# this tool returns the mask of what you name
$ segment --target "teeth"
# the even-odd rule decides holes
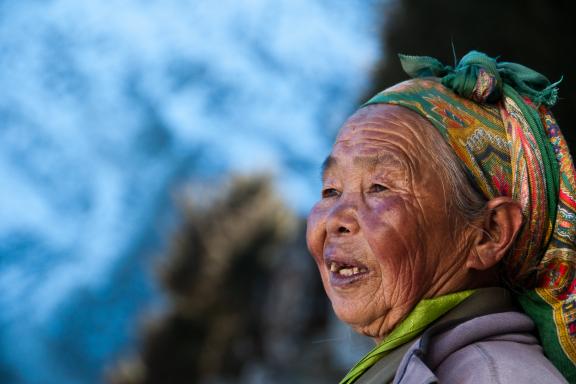
[[[339,270],[338,269],[336,263],[332,262],[330,266],[330,270],[331,272],[335,272]]]
[[[336,273],[338,273],[343,276],[352,276],[357,274],[366,272],[366,269],[362,268],[363,269],[356,267],[344,267],[340,268],[335,262],[331,262],[329,267],[330,271]]]
[[[342,268],[341,270],[340,268],[339,274],[345,276],[351,276],[355,273],[354,272],[352,268]]]
[[[357,267],[352,267],[354,268],[343,268],[338,271],[339,274],[345,276],[352,276],[358,274],[362,272],[366,272],[365,271],[363,268],[362,270]]]

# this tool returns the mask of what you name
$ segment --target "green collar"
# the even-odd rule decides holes
[[[348,373],[339,384],[347,384],[355,382],[361,375],[377,362],[396,348],[412,340],[417,336],[424,331],[427,326],[455,307],[474,293],[474,289],[459,292],[420,301],[408,316],[394,328],[392,332],[378,345],[359,361]]]

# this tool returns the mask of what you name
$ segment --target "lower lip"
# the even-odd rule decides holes
[[[353,285],[368,275],[368,272],[363,272],[350,276],[345,276],[335,272],[330,272],[330,282],[333,287],[341,288],[345,288]]]

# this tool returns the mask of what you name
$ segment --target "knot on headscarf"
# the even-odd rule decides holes
[[[475,51],[471,51],[463,57],[455,68],[443,64],[435,58],[424,56],[399,55],[402,67],[406,73],[412,77],[426,77],[431,76],[440,78],[442,84],[464,98],[470,99],[480,103],[494,103],[500,100],[503,94],[504,84],[509,85],[521,95],[530,98],[535,104],[551,106],[556,103],[558,96],[557,85],[561,82],[552,83],[544,76],[533,70],[520,64],[505,62],[499,62],[483,53]]]
[[[383,103],[404,106],[423,116],[437,128],[460,161],[474,187],[488,200],[500,196],[509,196],[521,205],[524,222],[511,249],[503,261],[503,277],[518,293],[517,297],[523,308],[535,322],[546,354],[570,382],[576,382],[576,171],[565,140],[548,107],[556,103],[558,82],[552,83],[538,72],[519,64],[499,62],[482,53],[473,51],[463,57],[455,68],[444,65],[434,58],[400,55],[403,68],[413,79],[398,84],[374,96],[365,105]]]

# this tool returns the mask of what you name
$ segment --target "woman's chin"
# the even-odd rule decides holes
[[[347,305],[340,300],[335,303],[333,299],[332,303],[333,309],[337,317],[342,321],[350,326],[355,329],[359,326],[363,325],[368,321],[366,314],[361,311],[357,310],[349,305]]]
[[[350,326],[355,332],[372,337],[379,333],[374,329],[379,329],[385,320],[386,314],[384,310],[382,314],[375,313],[375,308],[369,306],[370,303],[348,303],[340,301],[336,302],[332,302],[333,309],[339,319]]]

